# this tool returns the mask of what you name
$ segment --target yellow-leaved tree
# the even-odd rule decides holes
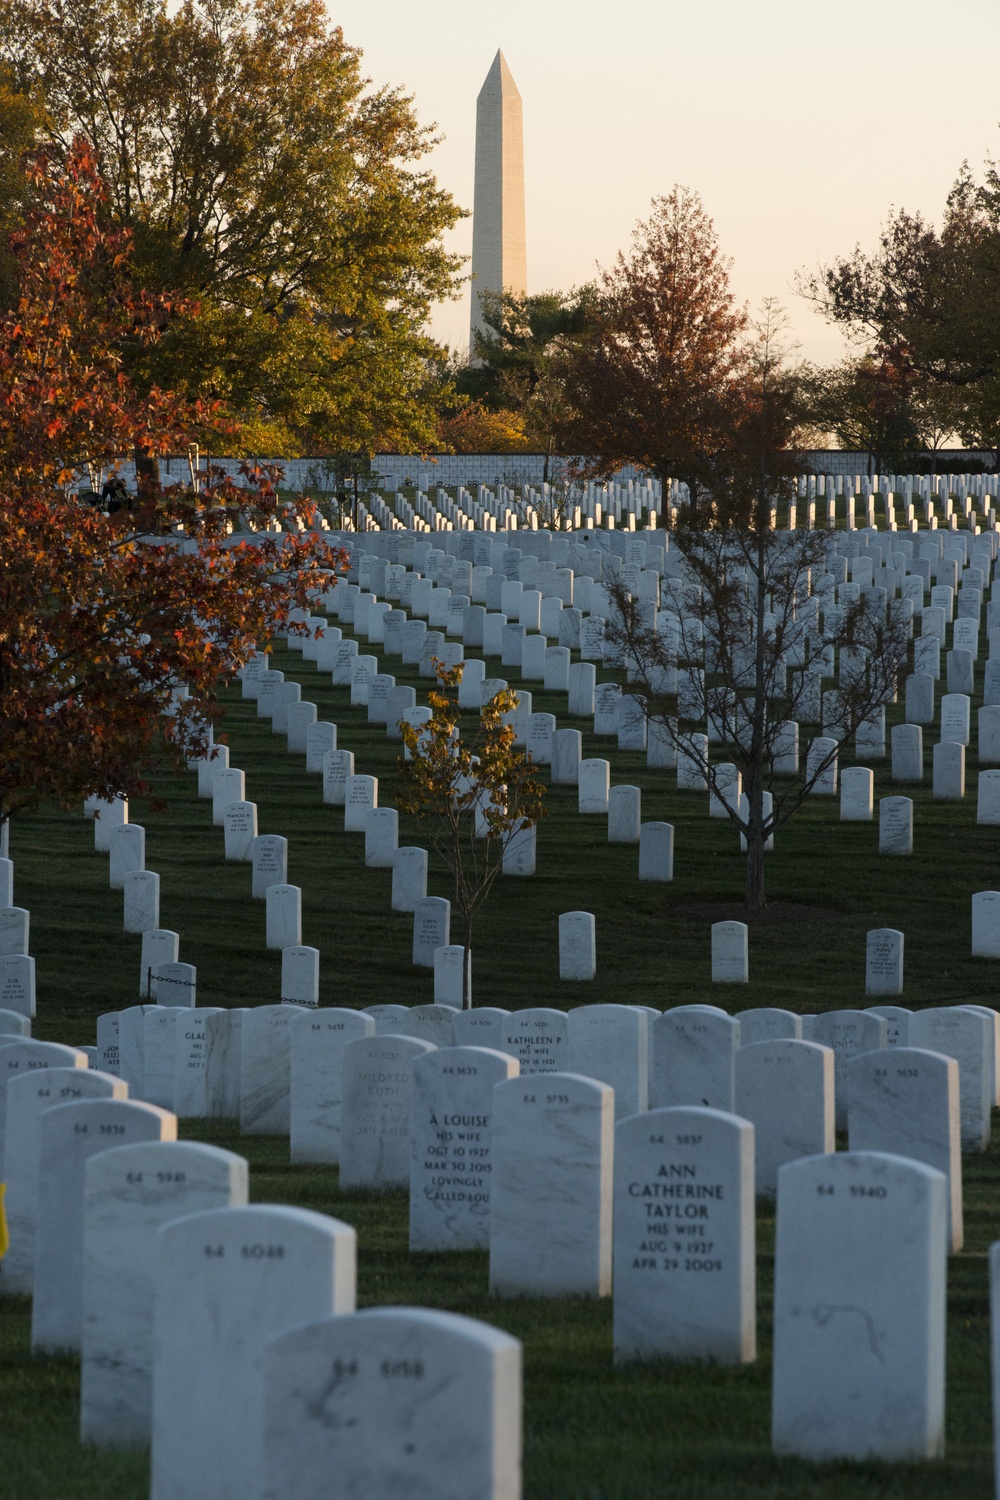
[[[512,839],[525,828],[535,825],[545,814],[543,784],[537,779],[533,763],[515,745],[515,733],[504,719],[517,705],[517,694],[508,688],[497,693],[482,706],[477,727],[469,736],[462,733],[457,692],[463,673],[462,664],[449,668],[435,660],[438,688],[429,694],[430,720],[419,726],[403,721],[400,729],[409,758],[399,760],[402,785],[397,799],[399,808],[426,824],[428,842],[453,876],[455,906],[462,919],[464,934],[463,977],[463,1009],[471,1008],[470,959],[474,918],[491,892]]]

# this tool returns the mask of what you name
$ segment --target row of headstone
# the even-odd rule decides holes
[[[86,1068],[84,1055],[51,1043],[8,1043],[0,1060],[10,1129],[4,1168],[10,1196],[11,1249],[3,1263],[2,1286],[32,1293],[32,1349],[37,1352],[81,1354],[81,1437],[105,1447],[153,1444],[153,1494],[203,1497],[304,1494],[299,1481],[314,1462],[338,1460],[370,1494],[386,1482],[437,1494],[517,1500],[520,1481],[520,1362],[517,1342],[483,1325],[422,1309],[362,1314],[347,1334],[351,1350],[342,1408],[348,1414],[377,1396],[377,1428],[353,1417],[347,1426],[364,1428],[330,1448],[303,1397],[302,1323],[315,1351],[335,1334],[320,1319],[343,1320],[354,1308],[355,1234],[349,1226],[295,1208],[247,1207],[247,1162],[214,1146],[176,1141],[176,1116],[151,1104],[129,1101],[124,1081]],[[452,1408],[447,1392],[460,1378],[470,1439],[457,1466],[436,1436],[411,1442],[414,1410],[443,1422]],[[294,1327],[299,1344],[294,1352],[285,1341],[268,1364],[267,1344]],[[402,1393],[386,1375],[388,1355],[406,1380]],[[271,1429],[281,1432],[281,1455],[270,1454]],[[283,1371],[290,1352],[297,1372],[291,1388]]]

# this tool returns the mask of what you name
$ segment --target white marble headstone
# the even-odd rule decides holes
[[[587,759],[581,761],[579,769],[578,790],[578,812],[582,815],[607,815],[609,807],[610,783],[610,762],[602,759]]]
[[[889,1048],[908,1046],[909,1021],[913,1011],[903,1007],[888,1005],[865,1007],[871,1013],[883,1018],[886,1023],[886,1037],[885,1046]]]
[[[416,847],[404,847],[395,849],[392,865],[392,890],[391,905],[393,911],[414,912],[418,902],[426,898],[428,858],[427,850]]]
[[[34,1017],[36,1010],[35,959],[25,954],[11,954],[0,957],[0,1008],[17,1013],[27,1018]]]
[[[128,1083],[130,1098],[143,1098],[145,1086],[145,1026],[144,1021],[145,1015],[157,1007],[148,1004],[129,1007],[119,1013],[119,1076]]]
[[[879,853],[891,855],[913,855],[913,799],[902,797],[884,797],[879,800]]]
[[[558,924],[559,962],[559,978],[564,981],[592,981],[596,973],[596,922],[594,914],[584,911],[572,911],[560,914]]]
[[[143,1069],[143,1082],[142,1099],[168,1110],[174,1110],[177,1047],[176,1028],[180,1021],[192,1017],[192,1011],[185,1007],[159,1005],[150,1009],[144,1016]]]
[[[972,955],[989,958],[1000,958],[1000,891],[982,891],[972,895]]]
[[[365,865],[371,868],[386,868],[391,869],[398,844],[398,811],[394,808],[372,807],[367,813],[364,826],[365,840]]]
[[[889,928],[881,928],[868,931],[866,946],[866,995],[900,995],[903,991],[904,935],[901,931]]]
[[[332,1473],[340,1493],[375,1500],[391,1496],[448,1500],[521,1500],[521,1346],[510,1335],[459,1315],[420,1308],[391,1307],[309,1323],[274,1339],[264,1351],[264,1467],[261,1500],[326,1500]],[[462,1438],[455,1443],[455,1410],[461,1410]],[[330,1371],[342,1372],[332,1383]]]
[[[505,1051],[505,1028],[510,1012],[504,1009],[495,1007],[478,1007],[465,1011],[459,1011],[453,1016],[451,1046],[477,1046]]]
[[[260,835],[251,842],[250,857],[252,865],[252,899],[265,900],[267,889],[273,885],[281,885],[287,883],[288,840],[281,835]]]
[[[197,971],[195,966],[186,963],[174,962],[158,964],[154,969],[152,976],[152,997],[159,1006],[171,1008],[178,1007],[194,1007],[196,1003],[197,985]]]
[[[316,948],[299,944],[287,946],[282,950],[281,971],[281,1003],[314,1008],[319,1005],[319,975],[320,951]]]
[[[450,944],[450,920],[451,902],[441,897],[426,897],[414,904],[413,944],[412,958],[413,966],[434,969],[434,954],[437,949]]]
[[[611,1291],[612,1167],[614,1103],[612,1088],[574,1074],[561,1072],[537,1077],[518,1077],[497,1085],[494,1093],[490,1249],[490,1290],[503,1296],[605,1296]]]
[[[610,788],[608,799],[608,842],[639,843],[641,823],[641,788],[629,785],[615,785]]]
[[[29,951],[30,935],[30,912],[24,908],[10,906],[0,909],[0,958],[12,955],[27,955]]]
[[[120,1012],[107,1012],[97,1017],[97,1039],[98,1069],[120,1078]]]
[[[329,721],[319,721],[308,725],[306,732],[306,771],[310,774],[323,774],[323,759],[327,753],[337,748],[337,725]]]
[[[224,811],[225,855],[226,860],[243,862],[251,860],[253,842],[258,836],[257,813],[257,804],[253,802],[237,801],[229,804]]]
[[[639,881],[665,881],[673,880],[674,836],[674,826],[665,822],[649,822],[641,824],[639,842]]]
[[[160,965],[177,963],[179,958],[179,934],[172,930],[155,928],[143,932],[141,946],[139,996],[144,1002],[152,996],[152,974]]]
[[[470,1008],[473,1002],[472,991],[472,949],[467,952],[463,944],[449,944],[434,951],[434,1002],[461,1011],[467,991]]]
[[[88,1057],[81,1050],[54,1043],[47,1043],[24,1037],[18,1038],[13,1035],[0,1036],[0,1169],[4,1163],[6,1128],[7,1090],[10,1081],[21,1072],[49,1068],[88,1068]]]
[[[414,1037],[396,1035],[366,1036],[347,1043],[343,1051],[340,1162],[340,1187],[382,1191],[406,1186],[409,1182],[412,1085],[412,1064],[417,1057],[433,1049],[432,1044]]]
[[[652,1024],[653,1067],[651,1076],[650,1107],[697,1106],[719,1109],[731,1113],[734,1107],[734,1059],[740,1044],[740,1023],[713,1006],[691,1005],[672,1008]]]
[[[413,1059],[409,1242],[410,1251],[485,1249],[489,1244],[493,1093],[495,1085],[519,1074],[517,1060],[505,1054],[478,1046],[444,1047]]]
[[[743,984],[748,983],[748,927],[744,922],[724,921],[712,924],[711,941],[712,963],[712,983]]]
[[[413,1037],[430,1043],[436,1047],[452,1046],[452,1031],[456,1007],[434,1003],[403,1007],[403,1014],[392,1028],[394,1034]]]
[[[41,1116],[48,1109],[80,1099],[127,1099],[129,1087],[121,1080],[99,1071],[78,1067],[52,1067],[15,1073],[7,1085],[8,1136],[2,1165],[6,1186],[5,1207],[10,1243],[0,1263],[0,1292],[30,1295],[33,1289],[40,1162]]]
[[[811,1041],[777,1037],[741,1045],[735,1057],[735,1112],[752,1123],[755,1131],[755,1173],[757,1195],[773,1199],[777,1191],[778,1171],[786,1162],[803,1156],[825,1154],[835,1150],[835,1067],[833,1049]]]
[[[958,1253],[963,1243],[962,1184],[958,1065],[954,1058],[919,1048],[903,1046],[880,1053],[865,1053],[853,1059],[847,1066],[849,1150],[854,1151],[880,1151],[920,1161],[943,1172],[948,1181],[949,1244],[952,1253]]]
[[[154,1141],[114,1148],[88,1160],[85,1168],[80,1419],[80,1439],[111,1447],[147,1446],[151,1436],[153,1321],[158,1229],[164,1224],[192,1213],[247,1204],[249,1167],[243,1158],[214,1146],[194,1142]]]
[[[947,1215],[947,1183],[943,1174],[921,1163],[881,1153],[849,1152],[794,1161],[782,1168],[779,1183],[775,1263],[772,1443],[776,1453],[796,1455],[814,1462],[843,1459],[900,1462],[938,1457],[943,1449]]]
[[[726,1364],[749,1362],[756,1357],[754,1127],[744,1119],[712,1109],[669,1107],[624,1119],[615,1130],[614,1282],[613,1334],[615,1359],[707,1359]]]
[[[375,1035],[390,1035],[405,1034],[401,1029],[406,1023],[409,1007],[393,1003],[383,1003],[364,1007],[363,1013],[372,1017],[375,1024]]]
[[[990,1113],[993,1100],[993,1065],[994,1029],[985,1015],[975,1010],[957,1007],[930,1007],[913,1013],[909,1021],[908,1046],[939,1052],[956,1059],[959,1069],[960,1121],[962,1149],[966,1151],[986,1150],[990,1140]]]
[[[355,774],[346,776],[345,787],[345,815],[344,832],[365,833],[368,815],[370,811],[378,806],[378,778],[369,775]]]
[[[208,1114],[206,1083],[207,1053],[206,1034],[208,1019],[214,1014],[222,1013],[219,1007],[205,1007],[191,1011],[182,1012],[174,1025],[174,1072],[173,1109],[180,1118],[206,1118]]]
[[[39,1162],[34,1289],[32,1308],[31,1348],[34,1353],[79,1350],[81,1342],[83,1255],[83,1221],[85,1166],[89,1159],[113,1147],[141,1142],[176,1140],[177,1118],[170,1112],[146,1103],[113,1099],[85,1099],[60,1105],[44,1112],[40,1121]]]
[[[568,1071],[568,1018],[565,1012],[547,1007],[532,1007],[510,1013],[504,1024],[502,1050],[518,1058],[522,1075]]]
[[[874,775],[871,769],[866,767],[848,767],[843,770],[840,777],[840,821],[864,822],[871,821],[873,816],[873,797]]]
[[[802,1039],[802,1017],[793,1012],[776,1007],[757,1007],[737,1012],[735,1018],[740,1024],[740,1043],[743,1047],[761,1041],[779,1039]]]
[[[117,797],[108,800],[93,798],[91,815],[94,822],[94,847],[96,852],[109,852],[112,830],[128,823],[128,797]]]
[[[290,1026],[290,1158],[293,1162],[338,1163],[340,1154],[343,1050],[349,1041],[375,1034],[375,1018],[355,1010],[337,1007],[295,1015]]]
[[[225,810],[231,804],[245,801],[245,773],[240,769],[220,765],[214,771],[211,778],[213,811],[213,825],[223,827],[225,819]]]
[[[846,1131],[848,1122],[848,1105],[846,1068],[849,1061],[858,1054],[884,1048],[886,1044],[886,1024],[883,1018],[870,1011],[845,1009],[824,1012],[814,1017],[809,1039],[833,1049],[835,1060],[836,1129]]]
[[[240,1113],[242,1034],[242,1024],[246,1011],[242,1008],[229,1008],[210,1012],[205,1026],[205,1043],[206,1055],[205,1078],[206,1114],[209,1118],[238,1118]]]
[[[277,884],[268,887],[265,893],[266,913],[266,945],[268,949],[281,951],[290,947],[302,946],[301,888],[295,885]]]
[[[109,841],[109,882],[112,889],[124,889],[126,875],[145,869],[145,829],[139,825],[125,824],[112,830]]]
[[[122,886],[124,893],[124,910],[123,923],[125,932],[140,934],[159,927],[160,889],[160,875],[149,870],[135,870],[124,875]]]
[[[302,1007],[286,1004],[268,1005],[247,1008],[242,1017],[240,1064],[240,1134],[287,1134],[289,1130],[290,1046],[289,1027],[293,1016],[302,1012]]]
[[[151,1500],[248,1500],[261,1494],[264,1453],[263,1349],[269,1338],[303,1322],[352,1312],[355,1306],[356,1236],[352,1227],[323,1215],[296,1208],[266,1205],[208,1211],[173,1220],[159,1230],[155,1291]]]
[[[604,1082],[614,1089],[616,1121],[646,1110],[648,1099],[650,1016],[639,1007],[599,1003],[579,1006],[569,1011],[567,1018],[568,1038],[568,1071]]]
[[[326,805],[344,806],[348,779],[354,775],[354,752],[335,748],[324,753],[322,766],[323,788],[323,800]]]

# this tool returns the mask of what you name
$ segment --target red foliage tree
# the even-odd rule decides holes
[[[737,305],[729,285],[728,262],[721,254],[713,226],[696,193],[676,186],[669,195],[656,199],[649,220],[638,225],[631,254],[620,254],[612,268],[603,272],[583,335],[568,344],[563,373],[569,415],[560,434],[563,451],[594,455],[584,470],[587,476],[607,475],[628,462],[640,465],[662,480],[674,476],[688,482],[695,514],[698,488],[710,482],[717,454],[730,432],[740,384],[747,372],[746,311]]]
[[[145,789],[150,768],[165,750],[179,760],[204,752],[209,728],[219,716],[215,695],[259,642],[263,643],[343,560],[311,527],[316,512],[308,499],[279,500],[274,472],[243,465],[241,484],[209,471],[197,489],[145,483],[132,508],[110,516],[81,503],[69,488],[81,468],[113,469],[125,453],[149,456],[178,449],[220,427],[219,412],[157,390],[140,399],[121,367],[129,341],[152,341],[170,314],[170,305],[132,290],[129,236],[103,225],[104,190],[90,146],[78,138],[64,157],[41,153],[30,167],[36,202],[25,230],[13,237],[19,275],[18,304],[0,321],[0,822],[49,798],[67,804],[85,795],[136,795]]]

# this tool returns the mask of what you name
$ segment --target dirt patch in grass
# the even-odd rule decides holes
[[[662,909],[664,917],[692,923],[713,923],[725,921],[740,921],[752,926],[810,925],[822,921],[834,920],[854,915],[846,910],[832,906],[776,900],[761,911],[748,912],[742,902],[721,902],[717,900],[706,899],[675,902],[665,902]]]

